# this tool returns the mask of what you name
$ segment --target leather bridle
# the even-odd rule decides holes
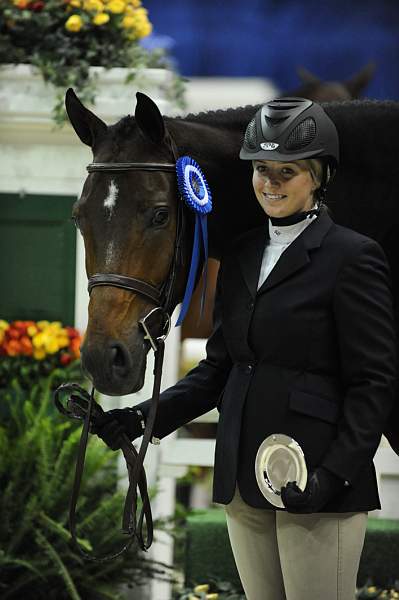
[[[57,389],[55,395],[55,403],[60,412],[72,418],[85,420],[79,446],[74,483],[70,505],[69,524],[73,542],[86,559],[102,562],[116,557],[129,548],[137,537],[140,548],[147,550],[151,545],[153,537],[153,523],[143,462],[152,434],[159,400],[165,340],[170,330],[170,316],[175,306],[176,280],[178,269],[182,262],[182,247],[185,227],[184,202],[179,199],[177,205],[175,249],[168,276],[160,288],[140,279],[124,275],[111,273],[96,273],[88,278],[88,293],[98,286],[113,286],[138,294],[155,304],[155,308],[138,321],[144,333],[144,339],[148,340],[155,353],[154,380],[150,410],[147,418],[141,446],[138,453],[125,434],[121,435],[120,445],[126,460],[129,477],[129,485],[125,501],[122,525],[122,531],[129,535],[129,539],[122,549],[115,554],[103,557],[96,557],[83,551],[77,540],[76,523],[76,508],[84,464],[88,435],[91,426],[95,426],[95,421],[103,411],[94,399],[94,386],[89,396],[87,391],[76,384],[64,384]],[[172,163],[138,162],[118,163],[94,163],[87,165],[88,173],[109,173],[133,171],[142,171],[176,173],[176,165]],[[137,523],[137,486],[139,487],[142,500],[142,509]],[[60,399],[60,393],[69,392],[69,398],[66,409]],[[172,152],[177,162],[177,148],[170,137]],[[147,528],[147,541],[143,537],[143,529],[144,516]]]

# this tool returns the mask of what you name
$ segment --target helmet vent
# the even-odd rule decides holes
[[[287,118],[288,117],[278,118],[272,118],[265,115],[265,120],[268,127],[275,127],[284,122]]]
[[[255,118],[254,117],[249,123],[246,129],[244,139],[244,143],[249,149],[254,150],[257,148],[256,124]]]
[[[313,118],[307,118],[297,125],[293,130],[289,136],[286,142],[285,146],[287,150],[297,150],[303,148],[307,146],[315,139],[316,135],[316,124]]]

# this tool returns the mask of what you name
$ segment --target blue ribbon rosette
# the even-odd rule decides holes
[[[184,296],[180,313],[175,326],[180,326],[188,310],[191,299],[194,289],[201,251],[201,246],[203,247],[204,255],[203,289],[201,299],[201,309],[200,313],[202,316],[206,290],[208,250],[207,215],[212,209],[211,193],[207,182],[197,162],[189,156],[183,156],[177,160],[176,165],[178,188],[187,206],[195,212],[195,227],[191,263]]]

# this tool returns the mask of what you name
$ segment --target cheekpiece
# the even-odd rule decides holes
[[[258,450],[255,461],[255,470],[256,478],[260,491],[269,503],[278,508],[285,508],[281,498],[281,488],[286,485],[289,481],[295,481],[300,489],[304,491],[307,481],[307,468],[304,454],[300,445],[291,437],[284,434],[272,434],[263,441]]]

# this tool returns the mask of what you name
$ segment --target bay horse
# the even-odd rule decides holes
[[[371,62],[366,65],[357,73],[345,81],[334,81],[330,80],[324,81],[303,67],[299,67],[297,70],[298,75],[303,85],[293,90],[286,92],[281,96],[293,96],[304,97],[320,103],[332,101],[344,101],[359,98],[373,77],[375,70],[375,64]]]
[[[240,161],[238,156],[246,125],[260,106],[206,112],[181,118],[163,117],[155,103],[144,94],[138,92],[135,116],[126,116],[110,127],[85,107],[71,89],[66,93],[66,107],[70,121],[81,141],[92,148],[94,163],[126,163],[134,161],[173,164],[177,156],[189,155],[200,164],[212,191],[214,209],[209,216],[209,255],[217,259],[234,237],[264,222],[265,215],[252,195],[250,161]],[[132,172],[91,172],[86,179],[81,196],[73,207],[73,216],[84,238],[87,274],[112,273],[139,278],[159,288],[168,276],[176,239],[177,203],[181,202],[174,173],[141,170]],[[398,186],[399,126],[399,102],[355,101],[322,104],[335,123],[340,137],[340,167],[328,190],[326,202],[335,222],[354,229],[377,240],[383,247],[391,267],[395,299],[399,293],[399,266],[397,255],[399,232]],[[88,326],[82,350],[82,367],[100,393],[111,395],[122,395],[138,391],[143,384],[149,346],[136,322],[154,306],[148,298],[117,287],[99,286],[93,289],[90,297]],[[181,242],[182,252],[176,275],[173,306],[182,300],[190,259],[194,221],[186,210],[186,225]]]

